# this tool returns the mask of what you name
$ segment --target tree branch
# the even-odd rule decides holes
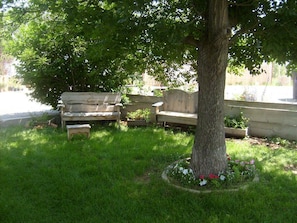
[[[192,36],[188,35],[190,36],[185,37],[183,41],[183,43],[191,45],[195,47],[198,47],[200,43],[200,41],[196,39]]]

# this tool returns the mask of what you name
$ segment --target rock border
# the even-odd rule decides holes
[[[166,167],[161,176],[163,180],[169,184],[170,185],[178,189],[189,192],[194,193],[202,194],[202,193],[225,192],[238,192],[239,190],[243,190],[247,189],[252,182],[259,182],[259,177],[257,174],[252,181],[240,186],[237,188],[227,189],[209,190],[202,190],[187,188],[174,184],[170,181],[167,175],[168,172],[176,163],[181,161],[182,160],[178,160]]]

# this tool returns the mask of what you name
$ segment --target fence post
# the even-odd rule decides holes
[[[297,70],[292,72],[293,84],[293,98],[294,100],[297,99]]]

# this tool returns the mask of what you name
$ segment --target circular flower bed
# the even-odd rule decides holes
[[[228,163],[227,169],[217,174],[209,174],[208,176],[200,175],[199,178],[196,178],[193,171],[190,167],[190,158],[180,160],[172,164],[166,168],[162,175],[162,178],[176,187],[192,191],[193,190],[196,192],[207,192],[224,190],[225,191],[234,191],[240,188],[246,188],[248,183],[252,181],[257,181],[255,162],[254,160],[247,161],[237,160],[231,160],[230,156],[227,155]]]

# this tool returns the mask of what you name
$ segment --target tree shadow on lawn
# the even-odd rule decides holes
[[[211,222],[209,217],[214,216],[220,219],[226,219],[226,212],[235,217],[241,216],[245,213],[255,220],[264,220],[258,216],[265,216],[264,208],[268,207],[272,210],[264,219],[270,220],[279,219],[281,223],[285,212],[289,223],[295,215],[297,201],[296,188],[296,175],[286,171],[280,163],[273,165],[273,158],[277,160],[279,156],[293,158],[293,153],[289,155],[283,151],[274,151],[273,155],[268,150],[263,152],[262,160],[258,160],[260,171],[260,183],[254,184],[245,191],[241,191],[231,197],[229,193],[224,194],[196,195],[175,189],[169,186],[161,180],[161,174],[165,167],[174,161],[189,156],[194,137],[183,134],[175,134],[159,129],[148,128],[144,129],[117,129],[104,127],[91,130],[91,139],[86,139],[82,137],[68,142],[66,131],[50,129],[20,130],[1,130],[0,153],[0,222],[34,221],[41,222],[57,222],[63,219],[69,222],[82,221],[89,219],[100,221],[108,220],[115,222],[122,220],[145,222],[147,218],[153,221],[167,222],[167,220],[185,222],[203,217],[206,222]],[[190,209],[200,211],[192,212],[186,212]],[[234,205],[239,203],[239,207],[234,209]]]
[[[119,191],[126,192],[122,185],[131,184],[133,189],[136,181],[142,185],[140,180],[145,174],[151,184],[151,178],[156,179],[166,165],[179,157],[187,151],[190,139],[183,142],[173,134],[169,134],[161,130],[149,128],[145,129],[125,129],[120,131],[115,128],[103,128],[93,129],[89,140],[82,136],[68,142],[66,131],[47,128],[41,129],[15,129],[9,128],[1,130],[0,155],[0,211],[1,215],[0,219],[3,223],[8,219],[17,221],[22,218],[43,222],[42,216],[50,216],[54,211],[57,218],[70,211],[73,213],[73,220],[80,211],[81,204],[87,201],[97,207],[98,203],[94,198],[104,197],[104,193],[108,194],[116,200],[119,195]],[[35,216],[35,211],[40,213]]]

